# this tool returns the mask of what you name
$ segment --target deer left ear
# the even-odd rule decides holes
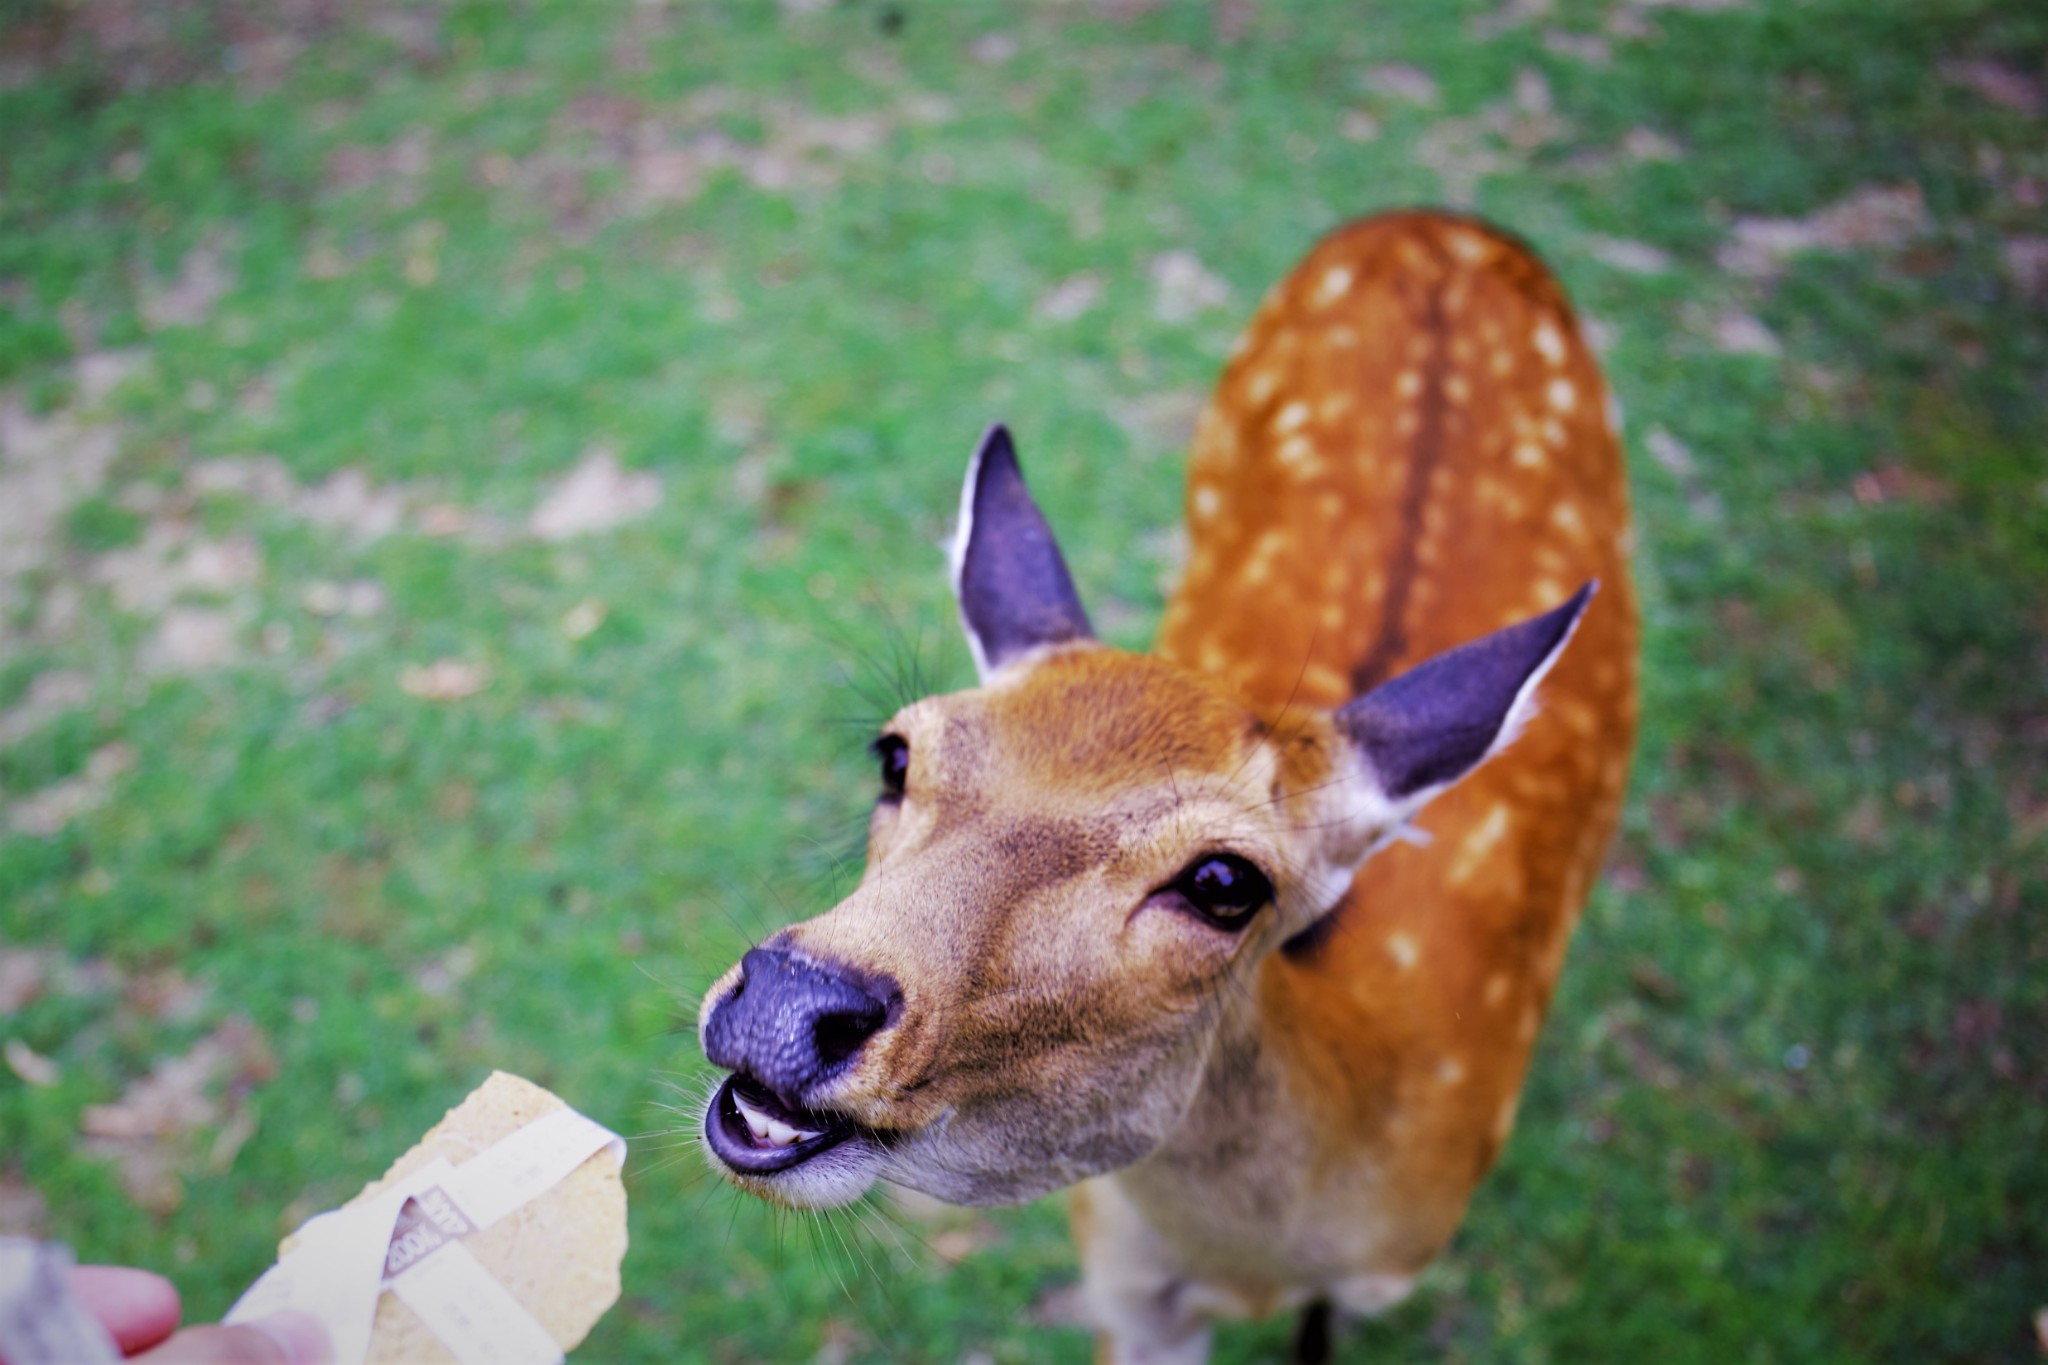
[[[1534,695],[1537,685],[1561,655],[1598,586],[1590,581],[1565,603],[1551,611],[1439,655],[1345,705],[1334,715],[1338,727],[1351,741],[1390,823],[1395,825],[1510,743],[1535,711]]]
[[[962,492],[959,521],[951,549],[952,580],[967,638],[981,679],[985,681],[1012,660],[1043,646],[1093,638],[1093,632],[1051,530],[1026,488],[1008,430],[1000,424],[989,427],[970,462]]]

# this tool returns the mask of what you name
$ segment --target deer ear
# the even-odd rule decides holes
[[[1389,822],[1395,824],[1509,744],[1535,711],[1534,690],[1563,651],[1596,590],[1598,581],[1585,584],[1571,599],[1554,610],[1441,654],[1345,705],[1334,716],[1340,730],[1349,737],[1372,785],[1386,806]]]
[[[1000,424],[989,427],[970,462],[962,492],[959,521],[951,549],[952,580],[966,634],[980,677],[985,681],[1015,658],[1042,646],[1093,638],[1092,630],[1050,528],[1025,486],[1008,430]]]

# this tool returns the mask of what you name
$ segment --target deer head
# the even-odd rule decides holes
[[[1311,930],[1342,896],[1358,866],[1428,801],[1500,750],[1532,714],[1535,687],[1562,651],[1592,595],[1591,583],[1554,610],[1439,656],[1333,711],[1255,715],[1202,673],[1098,643],[1046,521],[1026,490],[1007,431],[989,430],[970,463],[952,555],[953,579],[980,686],[912,703],[888,722],[873,745],[881,770],[863,881],[843,903],[756,946],[706,994],[698,1025],[709,1060],[730,1072],[703,1116],[704,1143],[716,1168],[741,1187],[788,1206],[827,1207],[850,1201],[880,1177],[967,1205],[1019,1201],[1144,1158],[1176,1128],[1215,1051],[1256,1036],[1255,973],[1275,948]]]

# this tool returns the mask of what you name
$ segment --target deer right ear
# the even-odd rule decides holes
[[[1011,661],[1039,647],[1093,638],[1092,629],[1050,528],[1026,488],[1008,430],[1000,424],[989,427],[970,462],[962,492],[958,527],[951,548],[952,579],[964,629],[983,682]]]
[[[1535,712],[1534,691],[1569,642],[1598,585],[1591,581],[1560,607],[1434,657],[1344,706],[1334,716],[1339,727],[1351,741],[1384,808],[1378,817],[1395,825],[1506,746]]]

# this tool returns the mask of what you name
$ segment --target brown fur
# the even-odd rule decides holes
[[[1588,577],[1604,584],[1576,638],[1542,688],[1540,718],[1513,747],[1431,805],[1420,821],[1434,842],[1386,849],[1361,870],[1317,949],[1268,959],[1259,988],[1265,1035],[1306,1076],[1321,1167],[1357,1162],[1362,1143],[1382,1162],[1408,1222],[1391,1268],[1418,1270],[1452,1233],[1473,1187],[1495,1158],[1573,927],[1618,818],[1636,722],[1637,619],[1628,569],[1626,485],[1600,373],[1555,282],[1519,245],[1470,223],[1403,214],[1362,224],[1328,238],[1260,310],[1203,423],[1190,470],[1192,566],[1166,618],[1159,653],[1208,669],[1252,708],[1324,707],[1457,644],[1553,605]],[[1308,420],[1317,473],[1290,479],[1273,424],[1286,403],[1339,394],[1354,400],[1341,421]],[[1252,582],[1242,568],[1260,536],[1282,536],[1269,576]],[[1321,284],[1338,268],[1353,274],[1345,294],[1321,303]],[[1304,604],[1276,629],[1275,598]],[[1545,325],[1556,330],[1552,355],[1532,340]],[[1201,516],[1205,488],[1217,490],[1218,512]],[[1421,376],[1413,397],[1402,396],[1404,374]]]

